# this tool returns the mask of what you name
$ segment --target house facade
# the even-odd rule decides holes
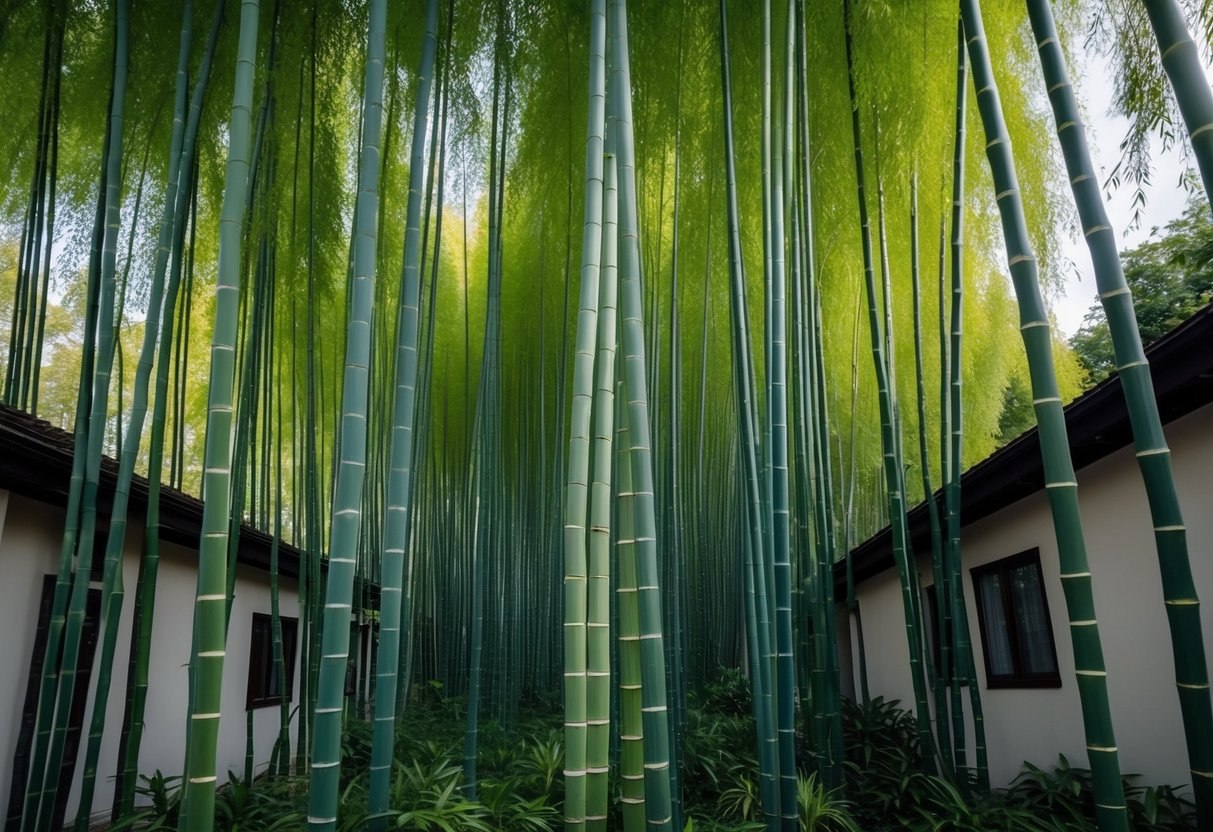
[[[31,719],[37,696],[29,697],[45,644],[45,629],[62,540],[71,452],[71,436],[17,411],[0,407],[0,557],[4,577],[0,585],[0,664],[7,671],[0,675],[0,799],[6,806],[6,827],[19,813],[28,764],[16,757],[20,730]],[[138,772],[180,775],[184,761],[193,613],[198,561],[197,545],[202,503],[168,488],[161,494],[161,545],[150,655],[149,685]],[[242,531],[227,646],[218,752],[219,782],[244,771],[250,712],[255,770],[264,770],[280,728],[280,693],[267,667],[273,667],[269,633],[270,600],[269,537],[247,527]],[[125,589],[92,812],[107,817],[112,804],[124,717],[133,610],[143,541],[147,482],[135,478],[122,562]],[[279,597],[292,702],[297,691],[298,552],[290,546],[279,547]],[[70,822],[79,806],[79,783],[98,673],[87,673],[87,696],[68,726],[73,771],[64,774],[71,787],[58,808]],[[80,667],[89,669],[99,648],[97,621],[101,589],[98,557],[94,562]],[[103,466],[97,552],[103,551],[116,466],[108,459]],[[290,728],[295,743],[297,723]]]
[[[1028,761],[1048,769],[1064,754],[1072,766],[1087,767],[1084,733],[1055,536],[1040,469],[1039,443],[1033,429],[967,472],[962,481],[962,577],[983,710],[992,784],[1007,785]],[[1191,785],[1152,524],[1118,380],[1113,377],[1068,405],[1067,414],[1096,608],[1107,669],[1109,698],[1122,771],[1140,776],[1142,784]],[[1213,336],[1213,308],[1207,308],[1148,350],[1185,523],[1197,597],[1213,599]],[[913,704],[900,586],[887,529],[852,551],[870,694]],[[921,504],[909,516],[925,617],[934,602],[928,512]],[[859,689],[856,626],[843,611],[838,619],[844,684]],[[1203,621],[1208,662],[1213,667],[1213,619],[1206,607]]]

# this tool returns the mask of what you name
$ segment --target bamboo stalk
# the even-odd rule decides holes
[[[1161,424],[1148,361],[1144,353],[1131,294],[1123,272],[1116,241],[1104,204],[1085,136],[1085,129],[1047,0],[1028,0],[1027,7],[1071,187],[1094,268],[1100,300],[1107,316],[1118,371],[1134,437],[1134,443],[1152,519],[1175,665],[1177,695],[1182,716],[1199,827],[1213,829],[1213,719],[1199,602],[1191,571],[1184,521],[1171,468],[1171,456]],[[1158,20],[1171,4],[1147,1],[1152,20]],[[1202,73],[1192,80],[1208,91]],[[1176,64],[1170,64],[1169,72],[1183,75]],[[1161,43],[1163,27],[1156,21]],[[1181,49],[1173,51],[1176,62]],[[1205,163],[1198,151],[1198,162]]]
[[[1127,829],[1128,823],[1116,744],[1107,695],[1107,676],[1098,629],[1090,571],[1081,524],[1076,481],[1053,360],[1050,327],[1037,278],[1036,262],[1027,233],[1011,149],[977,0],[962,0],[961,7],[969,56],[1003,230],[1009,266],[1020,310],[1020,327],[1028,357],[1034,409],[1037,419],[1044,467],[1045,487],[1056,531],[1062,581],[1070,627],[1099,827],[1103,831]]]

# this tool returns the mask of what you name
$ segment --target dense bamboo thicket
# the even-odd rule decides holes
[[[124,714],[113,817],[131,814],[140,767],[159,556],[157,499],[164,485],[203,497],[182,800],[183,829],[214,828],[220,696],[239,544],[249,525],[272,536],[273,664],[279,690],[289,682],[279,609],[278,550],[299,551],[299,707],[282,702],[271,775],[308,775],[308,827],[333,830],[344,821],[343,736],[353,720],[373,723],[366,822],[386,828],[409,704],[431,690],[463,702],[462,800],[477,801],[483,722],[512,726],[525,705],[563,714],[564,828],[683,829],[689,699],[731,667],[745,670],[752,693],[756,811],[767,829],[799,829],[804,773],[831,791],[845,788],[844,697],[869,703],[862,614],[852,588],[851,548],[889,525],[904,616],[907,647],[922,768],[967,796],[989,792],[988,754],[961,570],[960,473],[997,447],[1006,409],[1034,409],[1042,437],[1101,830],[1126,828],[1116,748],[1062,406],[1082,390],[1079,362],[1052,328],[1047,302],[1063,281],[1063,237],[1076,221],[1092,247],[1155,524],[1179,689],[1200,819],[1213,824],[1213,731],[1200,618],[1168,456],[1131,305],[1063,57],[1093,32],[1123,69],[1117,107],[1135,118],[1116,178],[1146,179],[1141,124],[1183,121],[1206,180],[1213,101],[1181,6],[1160,0],[1057,3],[753,0],[437,2],[45,0],[8,4],[0,18],[0,153],[11,171],[0,191],[3,400],[74,434],[75,453],[35,722],[21,728],[7,818],[19,830],[61,827],[60,771],[66,754],[94,542],[105,534],[97,685],[89,699],[76,829],[88,829],[107,712]],[[123,588],[122,554],[134,475],[150,481],[137,587]],[[125,686],[110,683],[124,603],[134,610]],[[121,461],[107,527],[98,525],[102,456]],[[930,504],[930,550],[915,553],[906,514],[923,499]],[[925,605],[917,555],[931,562],[936,620]],[[858,652],[841,660],[837,627],[854,627]],[[926,633],[945,634],[935,661]],[[1133,26],[1107,24],[1132,9]]]

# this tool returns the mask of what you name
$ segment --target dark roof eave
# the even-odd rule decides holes
[[[1147,348],[1156,398],[1164,425],[1213,401],[1213,304],[1209,304]],[[971,524],[1043,488],[1043,469],[1038,431],[1033,427],[966,471],[961,478],[961,525]],[[1132,443],[1132,434],[1119,376],[1113,375],[1072,401],[1064,410],[1075,470],[1080,469]],[[893,567],[891,529],[887,526],[851,551],[853,579],[856,584]],[[912,545],[917,552],[930,549],[928,505],[922,501],[907,513]],[[845,599],[845,561],[835,564],[836,595]],[[936,498],[942,504],[942,495],[937,491]]]
[[[72,435],[44,421],[9,406],[0,406],[0,488],[53,505],[66,506],[73,452]],[[200,537],[203,504],[201,500],[174,489],[161,487],[159,501],[161,538],[197,552]],[[246,524],[241,529],[237,562],[269,572],[273,537]],[[102,516],[108,516],[117,479],[118,463],[111,458],[103,457],[97,507]],[[279,543],[278,574],[296,580],[299,576],[300,551],[292,545]],[[137,475],[131,480],[130,509],[146,511],[149,485],[146,479]]]

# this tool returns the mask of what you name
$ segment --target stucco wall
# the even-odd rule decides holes
[[[32,654],[43,576],[56,571],[63,526],[64,510],[0,490],[0,557],[5,577],[0,586],[0,664],[12,671],[0,675],[0,801],[7,801],[12,777],[11,769]],[[169,543],[163,543],[158,575],[144,735],[140,751],[139,773],[180,774],[183,766],[188,696],[188,663],[190,655],[197,552]],[[241,564],[237,572],[223,683],[222,718],[218,746],[218,777],[225,783],[228,771],[243,773],[247,731],[245,708],[253,612],[270,613],[269,575]],[[93,809],[104,813],[112,804],[115,770],[124,711],[131,624],[143,534],[143,517],[133,514],[124,545],[123,574],[126,593],[120,620]],[[254,709],[254,758],[260,771],[268,763],[279,724],[278,707]],[[290,617],[298,616],[297,587],[294,581],[280,578],[280,614]],[[79,801],[79,779],[86,742],[82,740],[77,775],[68,803],[67,818],[72,819]],[[89,696],[92,703],[97,677],[93,672]],[[297,691],[298,661],[291,690]],[[91,703],[84,727],[91,718]]]
[[[1087,766],[1071,643],[1059,574],[1057,547],[1045,495],[1041,491],[963,529],[964,584],[984,711],[992,781],[997,785],[1011,781],[1025,760],[1050,767],[1063,752],[1074,766]],[[1123,772],[1141,774],[1143,783],[1190,784],[1152,525],[1132,447],[1120,450],[1078,472],[1079,493],[1098,616],[1108,672],[1109,695]],[[987,689],[970,569],[1038,546],[1063,686],[1056,689]],[[1213,404],[1166,426],[1185,521],[1196,588],[1206,604],[1202,617],[1210,665],[1213,659],[1213,552]],[[913,703],[899,584],[895,570],[889,569],[857,587],[863,619],[870,693]],[[928,559],[918,559],[923,586],[933,583]]]

